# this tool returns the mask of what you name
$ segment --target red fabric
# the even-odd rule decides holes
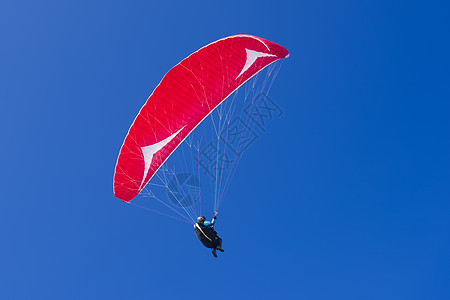
[[[236,35],[219,40],[202,48],[179,63],[168,72],[150,96],[142,108],[131,126],[120,151],[116,166],[114,178],[114,195],[127,203],[135,197],[174,150],[201,121],[230,94],[252,76],[275,60],[288,57],[288,50],[277,44],[251,35]],[[184,128],[168,144],[155,154],[145,180],[143,181],[145,166],[144,158],[141,148],[162,141],[181,129]],[[240,76],[236,78],[243,69],[247,58],[246,49],[276,55],[269,57],[259,57],[251,67]]]

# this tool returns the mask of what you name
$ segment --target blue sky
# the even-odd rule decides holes
[[[0,3],[0,99],[1,161],[0,248],[0,295],[1,299],[285,299],[449,299],[450,207],[449,75],[448,4],[443,1],[195,1],[170,1],[157,3],[146,1],[5,1]],[[217,229],[224,240],[225,251],[217,260],[199,243],[189,225],[123,203],[112,195],[112,178],[116,159],[125,135],[137,112],[165,73],[188,54],[217,39],[239,33],[253,34],[276,42],[290,50],[291,57],[285,61],[269,95],[283,108],[283,116],[271,123],[266,133],[245,153],[220,212]]]

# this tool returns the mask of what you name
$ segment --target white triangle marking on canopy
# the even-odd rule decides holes
[[[272,54],[265,53],[252,50],[245,48],[247,56],[246,61],[246,62],[243,68],[239,74],[236,78],[237,79],[238,78],[253,65],[258,58],[263,57],[276,57],[276,55]]]
[[[143,184],[144,184],[146,178],[153,159],[154,154],[155,154],[163,148],[182,130],[185,126],[184,125],[181,129],[176,132],[165,139],[161,141],[154,144],[142,147],[141,148],[144,158],[145,166],[143,178],[139,189],[141,189]]]

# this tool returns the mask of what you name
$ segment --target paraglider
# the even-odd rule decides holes
[[[204,220],[195,222],[196,213],[192,206],[201,204],[201,197],[193,197],[186,192],[186,188],[200,191],[200,167],[201,161],[197,157],[198,175],[182,174],[183,178],[174,171],[169,174],[168,168],[163,166],[168,159],[184,141],[188,141],[195,129],[223,103],[225,99],[251,78],[263,69],[278,60],[289,57],[289,53],[285,48],[273,42],[254,36],[241,34],[220,39],[196,51],[169,70],[138,113],[126,136],[117,160],[114,176],[114,196],[129,204],[159,172],[167,172],[162,176],[157,176],[164,181],[160,186],[169,190],[167,194],[172,202],[176,202],[176,208],[164,204],[170,209],[181,215],[177,210],[181,208],[189,216],[185,219],[194,224],[197,235],[205,246],[213,249],[213,255],[216,249],[222,252],[221,241],[213,229],[216,213],[211,224]],[[218,210],[219,197],[223,197],[230,175],[223,176],[219,163],[230,162],[222,157],[219,162],[219,146],[217,145],[216,163],[214,167],[216,177],[214,197],[214,211]],[[228,138],[229,131],[214,128],[218,143],[222,140],[219,135],[223,130]],[[226,181],[224,185],[218,183],[223,177]],[[196,150],[200,157],[199,145]],[[186,163],[184,157],[181,164]],[[241,153],[232,148],[235,153]],[[166,177],[171,174],[171,179]],[[229,125],[231,121],[226,119]]]

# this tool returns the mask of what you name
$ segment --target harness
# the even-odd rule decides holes
[[[198,224],[199,223],[195,223],[195,225],[194,226],[199,229],[204,236],[210,241],[212,242],[212,240],[206,235]]]

